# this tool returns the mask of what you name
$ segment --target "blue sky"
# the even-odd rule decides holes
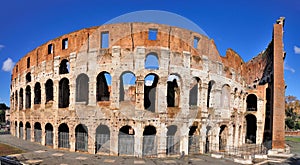
[[[300,0],[254,0],[250,1],[236,0],[217,1],[217,0],[206,1],[160,0],[111,0],[107,1],[71,0],[55,0],[49,1],[31,0],[0,1],[0,62],[1,66],[0,75],[1,80],[0,87],[0,101],[9,105],[9,90],[11,75],[10,70],[10,66],[13,62],[17,62],[21,57],[38,46],[50,40],[67,33],[87,27],[100,25],[118,16],[131,12],[142,10],[162,10],[175,13],[189,19],[198,25],[214,40],[221,55],[225,55],[226,48],[231,48],[237,52],[246,62],[265,49],[271,40],[272,34],[272,27],[276,20],[281,16],[286,17],[285,31],[284,36],[284,45],[287,53],[285,69],[285,78],[287,86],[286,94],[297,96],[300,100],[300,88],[297,87],[300,76],[300,66],[298,62],[300,59]]]

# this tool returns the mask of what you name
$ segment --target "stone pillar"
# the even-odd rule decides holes
[[[46,145],[46,134],[45,125],[44,127],[41,123],[41,143],[42,145]]]
[[[134,156],[137,157],[142,157],[143,153],[142,154],[143,144],[143,129],[141,124],[138,124],[134,131],[135,131],[134,140]]]
[[[59,142],[58,135],[58,129],[59,125],[53,125],[53,148],[56,149],[58,148],[58,142],[59,144],[58,140]]]
[[[75,129],[74,127],[69,125],[69,139],[70,151],[75,152],[76,150],[75,146],[76,144]]]
[[[158,157],[164,157],[166,156],[167,140],[166,141],[167,135],[167,128],[165,124],[166,123],[162,123],[161,122],[160,127],[157,128],[157,149]]]
[[[112,128],[111,132],[109,133],[111,134],[110,137],[110,155],[118,155],[118,138],[119,130],[115,129],[117,128]]]
[[[119,95],[120,83],[119,85],[120,80],[119,78],[120,74],[118,74],[118,70],[116,69],[114,69],[114,75],[112,75],[111,93],[110,95],[111,105],[111,109],[119,109]],[[113,46],[112,49],[112,66],[115,66],[115,68],[119,68],[120,58],[121,53],[121,49],[120,46]]]
[[[206,124],[202,124],[201,126],[200,133],[200,140],[199,138],[200,142],[199,144],[200,146],[200,152],[199,150],[200,154],[204,154],[205,152],[206,142],[206,138],[207,134],[206,133],[207,131],[206,126],[207,126]]]
[[[76,65],[76,55],[75,53],[71,53],[69,57],[70,68],[71,68],[68,75],[69,81],[69,92],[70,90],[69,99],[69,110],[75,110],[76,94],[76,78],[78,78],[74,76],[76,76],[73,69]]]
[[[185,122],[180,130],[181,135],[180,144],[180,153],[184,152],[186,156],[188,153],[188,148],[189,142],[188,144],[189,138],[189,133],[188,124],[186,123]]]
[[[155,110],[156,109],[158,113],[167,113],[167,93],[164,91],[167,91],[167,77],[163,77],[165,76],[161,77],[160,76],[156,91],[157,98],[156,99],[156,106]],[[183,95],[179,96],[182,97],[182,96]]]

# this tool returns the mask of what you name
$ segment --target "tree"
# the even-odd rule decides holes
[[[297,113],[298,110],[300,110],[300,102],[297,98],[297,97],[289,95],[285,97],[285,113],[286,115],[285,124],[287,128],[295,130],[296,129],[300,129],[300,124],[298,123],[298,119],[299,117]]]

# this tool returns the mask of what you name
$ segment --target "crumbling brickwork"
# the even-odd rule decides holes
[[[284,100],[279,96],[284,92],[283,67],[282,57],[283,53],[282,38],[282,24],[275,24],[273,39],[266,50],[250,61],[245,63],[237,53],[229,48],[224,58],[220,56],[213,41],[206,36],[185,29],[152,23],[123,23],[106,25],[84,29],[56,38],[38,47],[23,57],[15,66],[12,73],[11,90],[11,126],[12,134],[18,137],[33,141],[56,148],[67,148],[71,151],[81,151],[112,155],[161,156],[184,153],[203,153],[213,151],[228,150],[229,147],[240,147],[247,143],[259,144],[274,139],[273,148],[283,148],[282,130],[272,131],[274,127],[282,127],[284,123],[279,117],[284,111]],[[154,39],[150,35],[150,31],[155,33]],[[275,78],[281,81],[274,81]]]

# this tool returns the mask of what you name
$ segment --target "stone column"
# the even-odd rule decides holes
[[[157,128],[157,137],[156,135],[157,141],[157,149],[158,157],[166,157],[166,153],[167,143],[166,139],[167,137],[167,129],[165,123],[161,123],[160,125],[161,126]]]
[[[53,148],[56,149],[58,148],[59,141],[58,143],[59,140],[58,137],[58,129],[59,125],[55,125],[57,124],[53,125]]]
[[[143,153],[142,154],[143,144],[143,131],[142,126],[141,124],[137,124],[138,128],[137,126],[134,131],[135,131],[134,140],[134,156],[137,157],[142,157]]]
[[[180,145],[180,153],[184,152],[186,156],[188,153],[188,144],[189,136],[188,131],[189,133],[188,124],[186,123],[185,122],[180,130],[181,134]]]
[[[75,146],[76,144],[75,130],[74,126],[70,126],[69,124],[69,139],[70,151],[75,152],[76,150]]]
[[[111,132],[109,133],[111,134],[110,137],[110,155],[118,155],[118,136],[119,132],[116,128],[112,128]]]
[[[111,92],[112,91],[110,95],[111,105],[111,109],[119,109],[119,89],[120,89],[119,85],[120,80],[119,79],[120,74],[118,74],[118,69],[114,69],[114,74],[112,76]],[[120,46],[113,46],[112,49],[112,66],[115,66],[115,68],[119,68],[120,66],[119,67],[120,60],[121,50]]]

